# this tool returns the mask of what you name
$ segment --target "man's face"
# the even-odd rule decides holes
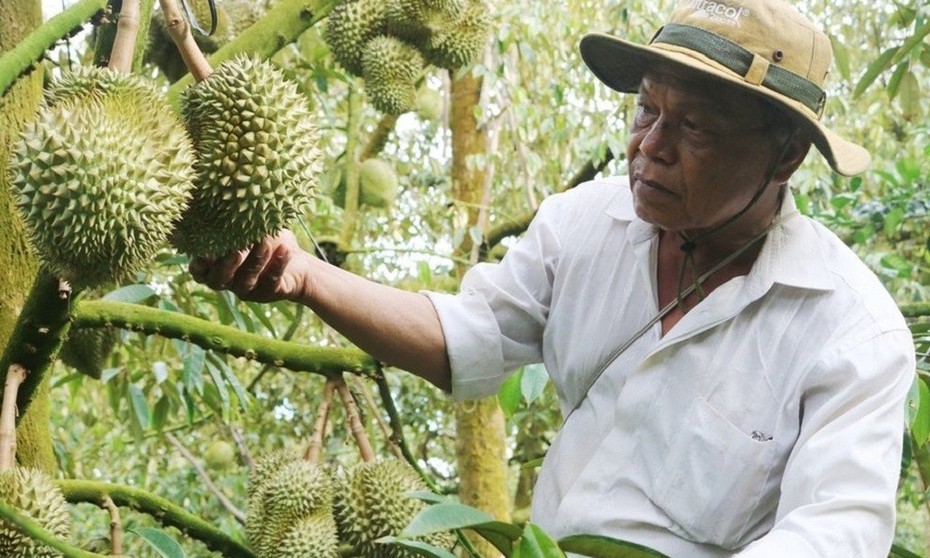
[[[646,73],[641,86],[633,126],[627,149],[635,211],[639,217],[666,230],[699,232],[719,224],[748,204],[761,182],[774,156],[775,142],[770,133],[771,111],[766,110],[763,101],[713,80],[685,77],[674,70]]]

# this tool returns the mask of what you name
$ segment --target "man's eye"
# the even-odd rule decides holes
[[[635,116],[635,124],[639,126],[647,125],[653,122],[658,117],[654,109],[646,105],[638,104]]]

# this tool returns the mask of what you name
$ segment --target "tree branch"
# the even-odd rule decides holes
[[[168,500],[137,488],[103,482],[84,480],[59,480],[54,482],[62,491],[66,500],[71,503],[92,503],[97,504],[105,497],[109,496],[117,505],[131,508],[136,511],[148,514],[158,520],[162,525],[176,527],[188,536],[201,542],[211,550],[239,558],[255,558],[253,552],[204,520],[186,511]],[[96,557],[101,556],[96,554],[86,554],[81,556],[89,556]]]
[[[111,555],[117,556],[122,554],[122,524],[119,509],[118,507],[109,496],[105,496],[101,503],[101,507],[108,511],[110,516],[111,548]]]
[[[81,0],[49,20],[29,34],[23,41],[0,58],[0,96],[4,95],[11,85],[22,75],[26,74],[31,67],[44,56],[45,52],[60,40],[80,29],[83,24],[106,7],[108,0]]]
[[[353,375],[349,377],[355,381],[358,389],[363,395],[365,402],[371,410],[372,415],[373,415],[391,450],[398,459],[406,459],[400,447],[395,441],[391,427],[385,421],[380,408],[377,405],[368,387],[360,379]]]
[[[237,508],[212,480],[209,474],[190,451],[172,434],[168,433],[165,437],[194,468],[206,488],[215,495],[225,509],[236,519],[239,524],[244,525],[246,521],[246,514]]]
[[[44,544],[60,552],[64,558],[113,558],[105,555],[85,551],[60,539],[44,528],[38,522],[8,506],[4,501],[0,500],[0,518],[12,524],[24,534],[31,538]]]
[[[328,377],[337,377],[345,370],[368,375],[374,373],[377,364],[374,358],[355,348],[315,347],[268,338],[184,314],[156,309],[140,305],[106,301],[83,301],[76,304],[73,314],[74,327],[103,327],[110,326],[193,342],[201,347],[295,371],[313,372]]]
[[[122,5],[118,18],[116,34],[110,56],[108,67],[123,73],[129,73],[132,67],[138,34],[140,26],[140,5],[139,0],[122,0]]]
[[[919,302],[917,303],[913,303],[900,305],[899,308],[903,315],[908,318],[914,318],[930,316],[930,302]]]
[[[10,470],[15,465],[16,445],[16,400],[20,385],[25,380],[27,372],[22,366],[13,363],[7,372],[0,411],[0,472]]]
[[[326,382],[321,403],[316,416],[312,435],[304,456],[305,460],[314,464],[318,463],[322,450],[322,443],[328,420],[330,408],[333,398],[334,391],[338,380],[331,379]]]
[[[369,463],[375,460],[375,454],[368,438],[363,424],[359,416],[358,409],[352,396],[344,380],[340,378],[335,380],[336,390],[345,408],[348,425],[351,433],[358,447],[361,457],[364,462]]]
[[[210,64],[215,67],[224,61],[230,59],[239,54],[248,52],[264,59],[269,58],[284,46],[294,41],[305,31],[323,19],[339,1],[328,0],[317,8],[318,1],[310,0],[281,0],[260,20],[239,34],[232,40],[208,58]],[[180,108],[180,94],[193,82],[193,78],[189,73],[173,84],[168,91],[168,101],[176,108]]]
[[[359,162],[377,156],[383,150],[391,133],[394,129],[397,123],[398,115],[388,114],[383,115],[362,151],[359,157]]]

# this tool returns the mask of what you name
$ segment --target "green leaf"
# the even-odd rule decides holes
[[[920,85],[916,76],[913,72],[908,71],[901,80],[899,98],[898,100],[904,116],[907,120],[914,120],[920,115],[921,109],[921,96]]]
[[[141,284],[135,284],[122,287],[108,293],[102,297],[102,300],[127,303],[139,303],[157,294],[152,288],[147,285]]]
[[[908,550],[901,546],[897,544],[893,544],[888,558],[922,558],[921,556]]]
[[[919,380],[919,402],[917,416],[911,425],[911,433],[918,448],[922,447],[927,441],[930,436],[930,390],[924,380]]]
[[[518,526],[508,523],[495,521],[470,528],[480,535],[498,549],[503,555],[508,556],[513,552],[513,544],[521,535],[521,531]]]
[[[171,409],[171,400],[167,395],[163,395],[156,403],[153,411],[152,426],[155,430],[161,431],[167,422],[168,417]]]
[[[887,253],[879,260],[882,266],[895,272],[896,276],[901,277],[910,277],[912,273],[912,263],[902,255],[897,253]]]
[[[203,371],[205,365],[206,351],[202,348],[196,345],[189,343],[178,343],[185,348],[178,351],[184,355],[182,358],[183,365],[182,374],[182,381],[189,392],[202,395],[204,386]]]
[[[657,551],[642,545],[614,538],[594,535],[573,535],[560,539],[558,543],[560,548],[565,552],[577,554],[594,558],[668,558],[667,556]]]
[[[375,540],[379,543],[395,545],[404,547],[414,554],[431,558],[456,558],[454,554],[446,550],[424,542],[409,540],[391,536],[386,536]]]
[[[134,414],[135,420],[141,430],[147,430],[151,425],[151,416],[146,396],[138,386],[134,384],[128,384],[128,390],[129,400]]]
[[[920,401],[920,385],[922,382],[919,377],[915,375],[906,398],[905,404],[907,427],[912,430],[914,424],[918,417]]]
[[[539,397],[543,392],[549,380],[549,377],[545,366],[541,364],[532,364],[524,367],[522,376],[521,389],[522,396],[527,403],[531,403]]]
[[[228,412],[230,400],[227,384],[223,375],[214,363],[207,361],[206,366],[211,378],[214,386],[221,401],[223,414],[224,413]]]
[[[930,32],[930,19],[926,19],[920,26],[916,28],[913,34],[907,38],[899,48],[893,62],[896,63],[902,60],[921,44],[923,40]]]
[[[429,506],[417,514],[401,534],[402,537],[414,538],[437,532],[470,527],[494,521],[493,517],[482,511],[472,507],[452,502],[448,502]]]
[[[143,528],[139,528],[129,529],[128,531],[139,536],[144,540],[164,558],[186,558],[183,548],[172,538],[160,529],[150,528]]]
[[[525,528],[522,537],[519,541],[511,558],[565,558],[565,554],[555,541],[551,538],[538,526],[532,523],[528,523]]]
[[[513,417],[520,403],[523,369],[521,369],[510,375],[501,385],[498,392],[498,401],[503,412],[508,419]]]
[[[853,98],[858,98],[877,78],[884,71],[891,65],[891,62],[900,47],[891,47],[882,52],[881,55],[870,63],[865,72],[856,85],[853,94]]]
[[[251,302],[246,302],[245,305],[258,320],[266,329],[271,334],[272,338],[278,338],[277,330],[267,313],[269,313],[270,306],[266,304],[262,304]]]
[[[886,236],[892,236],[895,232],[898,226],[903,222],[905,215],[904,209],[897,207],[892,209],[891,209],[885,217],[883,225],[883,231]]]
[[[834,55],[835,62],[839,70],[841,75],[844,80],[849,80],[851,75],[848,52],[842,42],[837,39],[834,35],[830,34],[829,37]]]
[[[891,76],[886,90],[890,99],[894,99],[898,92],[900,84],[902,78],[908,70],[908,62],[903,62],[898,64]]]
[[[404,493],[408,496],[431,504],[446,503],[450,503],[450,499],[427,490],[417,490]]]

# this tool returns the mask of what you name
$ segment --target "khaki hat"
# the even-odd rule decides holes
[[[601,81],[617,91],[630,93],[638,90],[644,72],[658,60],[679,64],[736,85],[774,101],[809,130],[814,144],[837,173],[847,176],[859,174],[868,168],[872,158],[865,148],[842,138],[820,123],[826,97],[823,85],[832,61],[832,50],[827,36],[793,8],[780,0],[680,0],[667,23],[655,35],[648,45],[636,44],[607,34],[593,33],[586,35],[580,43],[580,51],[586,64]]]

